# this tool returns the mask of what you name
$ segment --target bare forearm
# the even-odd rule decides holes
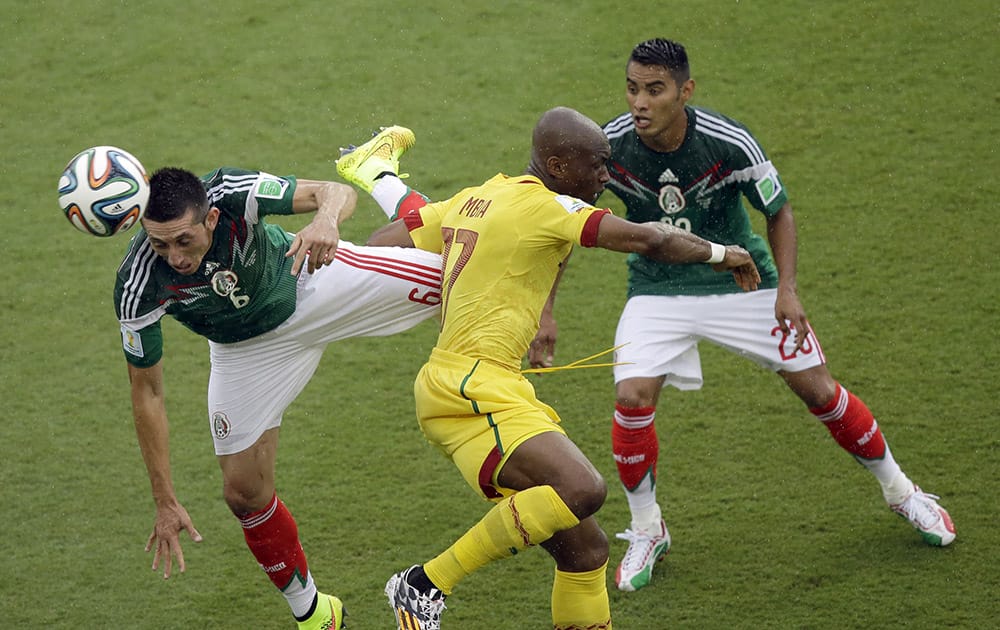
[[[657,261],[670,264],[697,263],[708,262],[713,254],[712,243],[681,229],[662,223],[655,222],[643,223],[632,223],[607,214],[600,224],[597,240],[597,246],[616,251],[637,253]]]
[[[170,468],[168,426],[166,417],[136,408],[133,414],[138,443],[147,471],[151,486],[152,495],[156,503],[169,502],[175,500],[175,493],[173,488]]]
[[[786,204],[778,213],[768,219],[767,232],[768,239],[779,275],[779,286],[795,290],[797,283],[797,231],[790,205]]]
[[[708,262],[713,254],[712,243],[690,232],[662,223],[654,224],[663,233],[663,240],[651,247],[649,252],[644,255],[660,262],[671,264],[696,263]]]
[[[293,211],[297,213],[316,212],[316,220],[326,220],[337,226],[353,214],[357,200],[357,193],[354,188],[334,182],[328,182],[312,180],[299,180],[293,199]]]
[[[129,373],[134,424],[138,443],[150,482],[153,498],[159,504],[176,500],[171,477],[169,445],[169,426],[166,411],[161,368],[158,364],[149,368],[137,368],[129,365]]]

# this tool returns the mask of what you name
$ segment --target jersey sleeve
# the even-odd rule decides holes
[[[441,202],[431,203],[407,211],[401,218],[406,226],[414,243],[415,247],[435,253],[441,253],[444,245],[441,229],[443,218],[451,200]]]
[[[140,231],[131,240],[125,257],[118,270],[114,290],[114,302],[120,327],[122,344],[126,360],[137,367],[149,367],[156,364],[162,357],[162,335],[160,320],[166,311],[157,298],[156,263],[157,257],[149,243],[144,231]]]
[[[208,196],[210,204],[231,215],[245,217],[249,224],[256,224],[265,215],[289,215],[293,213],[292,201],[297,184],[295,176],[277,176],[261,171],[248,170],[229,167],[222,167],[202,177]]]
[[[728,118],[730,123],[729,132],[732,136],[730,147],[732,154],[730,159],[733,170],[732,175],[739,189],[753,207],[768,216],[774,215],[787,201],[787,195],[776,168],[768,158],[763,148],[749,130]]]
[[[125,324],[121,324],[121,332],[122,344],[125,358],[128,363],[136,367],[143,368],[151,367],[160,361],[162,357],[162,332],[159,320],[140,330],[131,330]]]
[[[753,207],[768,216],[774,216],[788,200],[786,192],[776,169],[769,160],[763,163],[755,165],[750,169],[751,176],[741,187],[741,191]]]
[[[601,220],[605,214],[609,214],[610,210],[597,208],[579,199],[565,195],[555,195],[551,203],[540,205],[538,215],[535,219],[542,230],[561,240],[565,240],[584,247],[592,247],[596,245],[598,229]]]

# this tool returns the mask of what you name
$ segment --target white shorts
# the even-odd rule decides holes
[[[794,336],[784,336],[773,316],[777,289],[764,289],[751,292],[704,296],[636,296],[626,302],[616,333],[615,346],[624,344],[615,354],[615,361],[627,363],[614,368],[615,383],[631,378],[649,378],[665,376],[664,387],[671,385],[682,390],[699,389],[703,383],[698,346],[699,340],[706,340],[752,360],[764,367],[776,371],[796,372],[824,364],[826,359],[812,329],[800,352],[794,352]]]
[[[245,341],[228,344],[210,342],[211,371],[208,389],[208,414],[217,455],[235,454],[249,448],[266,430],[280,426],[284,411],[310,380],[328,343],[352,337],[389,335],[406,330],[439,313],[441,262],[439,255],[412,248],[358,246],[341,240],[333,263],[310,274],[304,269],[298,279],[296,309],[290,318],[273,330]]]

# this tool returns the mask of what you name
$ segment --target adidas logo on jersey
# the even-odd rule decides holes
[[[661,183],[677,183],[679,180],[670,168],[668,168],[659,176],[658,181]]]

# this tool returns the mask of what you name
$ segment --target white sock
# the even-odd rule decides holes
[[[390,220],[394,220],[400,203],[408,194],[410,190],[408,186],[399,178],[395,175],[387,174],[375,181],[371,195],[372,197]]]
[[[900,469],[893,479],[887,483],[882,483],[882,489],[883,495],[887,503],[894,505],[901,503],[914,492],[915,486],[911,481]]]
[[[308,613],[315,597],[317,596],[317,590],[310,570],[306,577],[306,582],[303,586],[296,578],[292,580],[290,585],[282,593],[291,608],[293,615],[300,618]]]
[[[651,531],[658,530],[661,517],[661,510],[656,500],[655,486],[653,482],[652,476],[647,476],[633,491],[625,491],[631,514],[631,530],[638,530]]]

